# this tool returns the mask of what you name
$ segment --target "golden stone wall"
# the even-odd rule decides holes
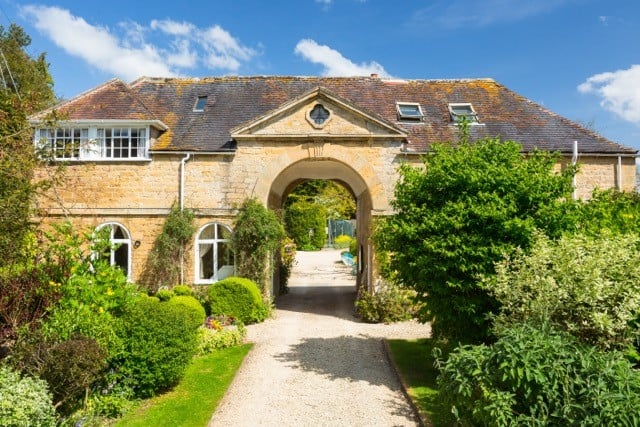
[[[229,226],[233,224],[234,210],[245,198],[256,197],[267,205],[271,193],[278,191],[281,197],[293,178],[286,175],[286,171],[293,167],[299,167],[313,175],[314,168],[318,167],[318,177],[338,179],[350,186],[356,197],[363,197],[361,206],[368,206],[367,214],[359,213],[361,219],[391,213],[390,203],[397,178],[397,168],[402,161],[420,165],[418,156],[401,154],[398,142],[376,140],[344,141],[325,139],[315,139],[309,142],[264,140],[240,142],[236,154],[213,155],[197,154],[186,161],[184,175],[184,206],[196,211],[198,228],[209,222],[219,222]],[[133,261],[132,274],[134,280],[140,277],[145,262],[172,204],[180,200],[180,165],[185,155],[162,155],[154,155],[152,161],[136,162],[92,162],[71,164],[65,168],[66,180],[39,201],[40,212],[47,222],[68,218],[81,227],[92,227],[107,222],[120,222],[130,233],[132,242],[140,241],[139,247],[132,250]],[[580,157],[580,171],[576,179],[578,197],[589,197],[594,188],[610,188],[616,186],[618,175],[618,157],[585,157]],[[633,158],[622,158],[622,190],[631,191],[635,185],[635,163]],[[186,284],[194,280],[193,263],[194,248],[189,249],[184,270]],[[368,235],[368,224],[358,224],[358,230],[364,236]]]

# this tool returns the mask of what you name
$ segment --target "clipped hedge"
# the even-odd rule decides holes
[[[39,426],[56,426],[56,417],[51,395],[48,390],[45,381],[27,376],[21,376],[20,373],[6,366],[0,366],[0,425],[6,427]]]
[[[209,286],[207,292],[211,315],[221,315],[232,316],[245,324],[249,324],[263,321],[268,315],[268,308],[264,303],[260,292],[256,283],[246,278],[234,277],[228,277]]]
[[[174,385],[180,380],[197,349],[197,331],[203,322],[194,319],[193,308],[180,304],[162,303],[156,298],[141,297],[123,316],[118,333],[124,341],[124,349],[112,362],[116,379],[132,389],[138,397],[146,397],[151,396]]]
[[[304,250],[317,250],[322,248],[326,242],[326,234],[325,230],[327,220],[326,207],[313,203],[300,201],[292,204],[286,209],[284,219],[287,232],[294,241],[299,249]],[[310,234],[309,230],[312,230]]]
[[[194,323],[203,324],[206,315],[204,307],[200,303],[195,297],[186,295],[178,295],[171,298],[167,303],[172,304],[180,305],[184,307],[189,310],[193,318]]]

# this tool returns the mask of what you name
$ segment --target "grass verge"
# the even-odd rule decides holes
[[[438,371],[434,364],[433,348],[438,346],[433,339],[421,339],[419,340],[389,340],[388,342],[392,357],[407,388],[407,392],[420,411],[426,424],[436,427],[453,425],[454,420],[448,409],[442,405],[437,384]],[[442,348],[443,353],[441,358],[446,358],[447,350]]]
[[[201,427],[206,426],[246,355],[251,348],[252,343],[220,350],[208,355],[194,359],[187,369],[185,375],[179,384],[171,391],[159,396],[144,401],[141,406],[118,421],[117,427],[155,426],[188,427]]]

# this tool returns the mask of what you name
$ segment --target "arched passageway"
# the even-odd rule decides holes
[[[288,195],[299,184],[307,180],[316,179],[334,180],[343,185],[352,195],[356,202],[356,235],[358,243],[358,261],[356,279],[356,286],[371,289],[372,258],[371,247],[369,243],[372,206],[372,199],[368,184],[359,173],[351,167],[340,161],[333,159],[325,159],[301,160],[286,167],[276,176],[271,185],[268,198],[268,208],[280,211]],[[279,278],[275,277],[273,282],[277,283]]]

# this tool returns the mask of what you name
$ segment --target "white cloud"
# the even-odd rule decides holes
[[[418,26],[433,25],[449,29],[472,27],[484,27],[503,22],[514,22],[547,12],[569,3],[575,0],[485,0],[481,2],[474,0],[439,0],[415,13],[412,19],[413,24]]]
[[[24,15],[33,20],[35,27],[68,53],[82,59],[95,68],[108,72],[127,80],[132,80],[144,75],[149,76],[178,76],[199,65],[203,65],[207,68],[234,72],[256,55],[254,50],[243,45],[226,31],[217,25],[209,28],[199,28],[188,22],[179,22],[171,20],[152,20],[148,26],[129,21],[118,24],[119,31],[115,32],[106,27],[88,24],[83,18],[74,16],[67,10],[57,7],[29,5],[21,9]],[[158,34],[165,37],[166,41],[164,45],[153,44],[146,41],[148,36]]]
[[[368,63],[356,64],[346,58],[339,52],[325,45],[320,45],[313,40],[309,39],[302,39],[296,46],[294,52],[304,58],[304,59],[313,63],[322,65],[324,68],[321,74],[324,76],[368,76],[373,73],[380,75],[382,77],[389,77],[389,75],[385,70],[382,65],[374,61]]]
[[[606,109],[626,120],[640,125],[640,64],[633,65],[628,69],[602,73],[591,76],[584,82],[578,86],[578,90],[582,93],[594,94],[601,98],[600,105]]]

